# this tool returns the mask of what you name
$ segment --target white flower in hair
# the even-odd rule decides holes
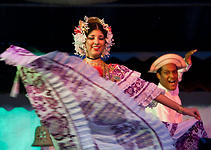
[[[83,55],[81,56],[85,55],[85,50],[84,52],[85,45],[84,44],[86,40],[86,38],[85,34],[77,33],[79,34],[75,34],[75,36],[73,33],[73,35],[75,42],[74,42],[76,53],[74,54],[79,55]]]
[[[86,15],[84,18],[85,21],[79,21],[79,26],[77,27],[75,27],[73,35],[74,41],[73,43],[75,47],[76,55],[80,55],[82,57],[86,54],[86,50],[85,43],[87,38],[85,33],[87,32],[89,28],[88,27],[88,23],[89,19]],[[102,57],[108,57],[110,54],[110,47],[114,45],[113,41],[113,35],[111,29],[111,27],[104,23],[104,19],[100,19],[96,17],[90,17],[92,18],[96,18],[96,19],[103,27],[107,32],[107,38],[104,40],[106,40],[105,49],[102,55]]]

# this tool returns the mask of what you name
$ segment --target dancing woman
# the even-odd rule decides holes
[[[158,88],[155,84],[142,80],[139,73],[119,64],[106,64],[101,58],[108,56],[113,42],[113,35],[110,27],[102,20],[96,17],[85,17],[85,21],[79,21],[79,26],[75,28],[73,36],[76,53],[84,58],[83,60],[78,57],[70,56],[66,53],[54,52],[41,56],[37,56],[22,48],[16,46],[12,46],[5,51],[1,56],[7,63],[18,66],[19,74],[23,81],[30,101],[44,125],[48,128],[51,134],[57,141],[60,149],[96,149],[115,150],[158,149],[174,149],[173,142],[167,129],[157,118],[145,113],[144,108],[148,106],[153,107],[152,101],[155,100],[181,113],[195,117],[197,119],[201,118],[196,108],[186,108],[181,106],[164,96],[164,90]]]

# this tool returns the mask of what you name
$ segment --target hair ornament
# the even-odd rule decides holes
[[[107,24],[105,24],[104,19],[100,19],[96,17],[89,17],[89,19],[86,15],[84,18],[84,21],[80,20],[79,23],[80,24],[76,27],[75,27],[73,35],[74,41],[73,43],[75,47],[75,51],[77,52],[73,53],[82,57],[86,54],[86,49],[85,45],[86,39],[87,39],[86,34],[88,32],[89,26],[88,28],[88,23],[98,23],[102,25],[104,30],[108,31],[107,32],[107,36],[106,39],[105,48],[103,52],[101,57],[109,57],[110,53],[111,46],[115,45],[114,44],[113,41],[114,41],[111,27]]]

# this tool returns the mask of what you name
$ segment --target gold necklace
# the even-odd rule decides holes
[[[103,78],[107,78],[106,77],[108,74],[109,80],[111,79],[109,71],[109,68],[107,64],[101,59],[94,60],[85,58],[84,61],[86,63],[94,67],[96,67],[96,66],[101,68],[103,72]]]

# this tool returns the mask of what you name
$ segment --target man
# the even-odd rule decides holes
[[[192,50],[185,54],[185,59],[184,59],[180,56],[176,54],[166,54],[161,56],[153,62],[149,71],[149,72],[154,73],[156,73],[157,78],[159,79],[159,83],[158,86],[166,91],[165,96],[166,96],[181,105],[181,101],[178,95],[179,93],[178,82],[180,82],[181,81],[183,72],[184,72],[188,71],[192,64],[191,57],[197,50]],[[156,107],[150,108],[146,108],[146,111],[152,113],[158,117],[161,121],[172,123],[179,123],[183,121],[183,115],[159,103],[158,103]]]

